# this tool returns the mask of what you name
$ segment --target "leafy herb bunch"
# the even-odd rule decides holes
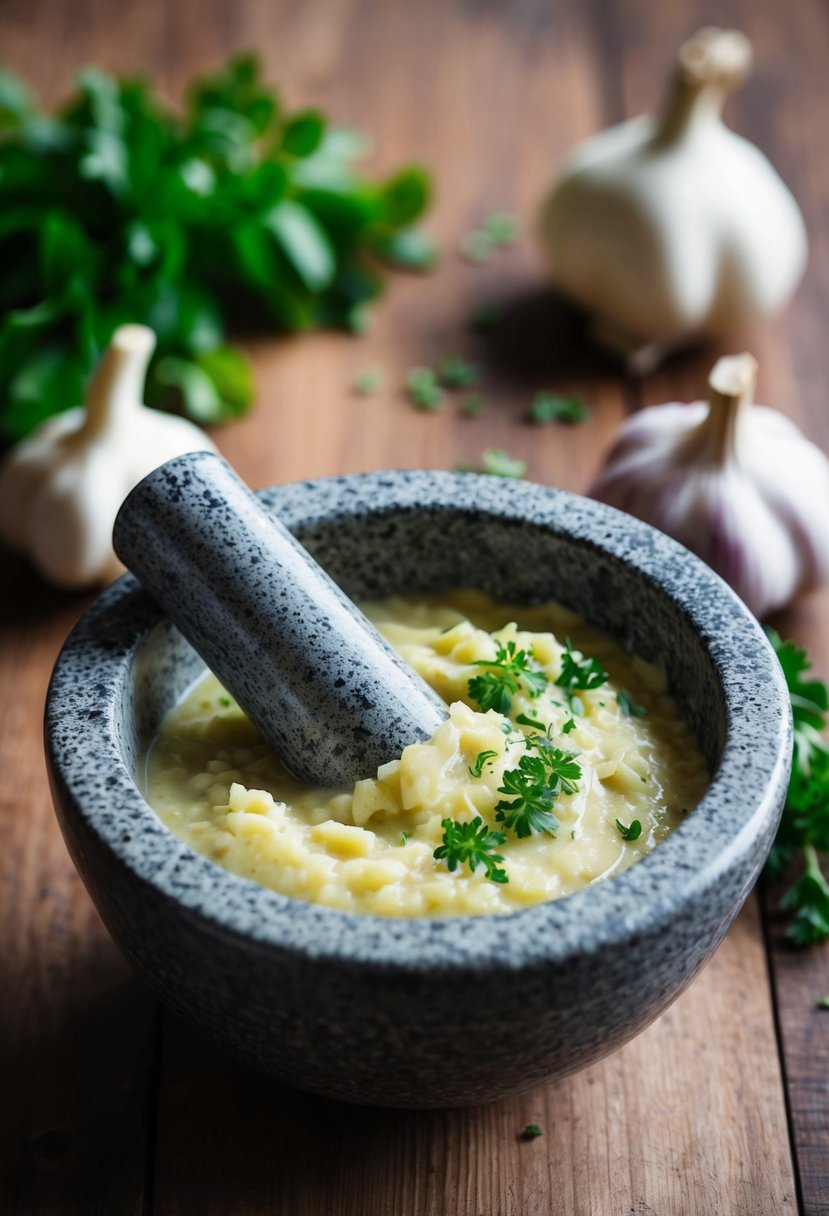
[[[409,227],[428,205],[431,184],[424,169],[408,166],[383,183],[358,178],[351,165],[364,150],[360,135],[330,127],[320,111],[285,112],[276,93],[263,83],[255,55],[233,57],[219,73],[192,83],[181,116],[168,109],[141,79],[119,79],[92,68],[79,75],[77,93],[54,117],[43,114],[15,75],[0,74],[0,439],[22,437],[42,419],[81,401],[86,379],[116,326],[126,321],[144,322],[156,331],[159,346],[148,379],[148,396],[153,403],[175,405],[201,424],[221,421],[245,411],[252,396],[251,375],[242,355],[225,344],[228,328],[303,330],[322,324],[361,329],[367,304],[383,289],[379,258],[411,267],[426,266],[435,254],[427,239]]]
[[[784,672],[791,700],[794,727],[793,764],[786,805],[778,833],[767,864],[767,872],[773,880],[779,879],[799,859],[802,865],[800,877],[783,897],[780,908],[793,914],[787,932],[797,945],[808,945],[829,940],[829,884],[821,869],[819,853],[829,853],[829,748],[824,737],[829,709],[829,690],[823,681],[809,677],[811,662],[806,652],[790,641],[783,641],[774,630],[767,630]]]

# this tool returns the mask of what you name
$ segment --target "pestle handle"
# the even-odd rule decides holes
[[[270,516],[223,458],[203,450],[172,459],[149,474],[126,498],[116,519],[113,536],[115,552],[169,616],[297,778],[325,786],[347,786],[374,773],[378,766],[400,755],[405,746],[432,736],[446,711],[427,685],[396,655],[359,610],[280,522]]]

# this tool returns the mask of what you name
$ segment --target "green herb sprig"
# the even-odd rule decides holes
[[[785,810],[767,865],[767,873],[776,881],[799,859],[802,866],[800,877],[782,898],[780,907],[793,915],[786,934],[797,944],[805,946],[829,939],[829,885],[820,865],[820,854],[829,853],[829,748],[823,735],[829,712],[829,689],[823,680],[808,677],[812,666],[808,653],[791,641],[785,641],[770,628],[767,633],[781,663],[790,696],[794,724],[793,763]]]
[[[635,841],[641,836],[642,830],[642,823],[636,818],[627,826],[617,818],[615,821],[615,825],[621,836],[625,841]]]
[[[547,391],[541,391],[535,396],[528,410],[527,420],[538,426],[543,426],[558,423],[573,425],[586,421],[589,417],[589,411],[581,396],[575,393],[562,395]]]
[[[494,851],[506,841],[504,833],[486,828],[481,817],[477,816],[467,823],[447,818],[442,819],[443,836],[442,843],[433,853],[436,860],[445,860],[450,872],[454,872],[458,867],[467,864],[473,873],[481,866],[484,870],[487,878],[502,885],[508,882],[507,872],[496,863],[503,862],[503,856]]]
[[[528,736],[527,746],[535,749],[535,753],[521,756],[516,769],[505,771],[498,792],[509,796],[495,805],[496,819],[522,839],[538,832],[554,835],[560,824],[551,810],[560,793],[571,795],[576,792],[581,775],[581,768],[574,753],[556,747],[547,735]]]
[[[608,681],[608,674],[596,658],[577,658],[569,636],[565,643],[565,650],[562,656],[562,669],[554,684],[563,688],[570,694],[576,691],[588,691],[600,687]]]
[[[361,136],[334,128],[319,110],[286,111],[275,91],[265,84],[255,55],[234,56],[219,73],[192,82],[181,114],[167,107],[144,80],[114,77],[94,68],[80,73],[75,94],[55,115],[44,114],[16,76],[0,72],[0,266],[0,441],[22,437],[43,419],[83,400],[86,380],[116,327],[128,319],[154,328],[158,343],[146,386],[149,403],[178,408],[201,424],[224,421],[247,410],[252,397],[252,377],[244,357],[226,344],[228,328],[300,330],[331,325],[361,331],[368,307],[385,285],[380,263],[426,266],[433,252],[429,239],[410,227],[428,206],[432,184],[424,169],[411,165],[380,182],[359,177],[352,166],[365,149]]]
[[[476,702],[484,712],[493,709],[506,716],[510,710],[513,696],[517,694],[522,684],[531,697],[539,697],[549,683],[545,673],[534,666],[531,653],[517,647],[516,643],[510,639],[505,645],[498,642],[495,659],[491,660],[478,660],[472,665],[487,668],[484,674],[470,678],[467,688],[469,697]]]

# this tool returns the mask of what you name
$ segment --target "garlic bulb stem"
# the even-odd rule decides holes
[[[752,61],[751,43],[740,31],[706,27],[681,46],[678,56],[677,65],[668,100],[654,135],[653,145],[663,146],[683,138],[696,127],[706,125],[712,120],[718,120],[728,94],[738,87],[748,75]]]
[[[86,400],[86,419],[76,438],[85,440],[116,431],[125,425],[128,417],[142,408],[143,388],[148,363],[156,344],[155,333],[147,327],[135,324],[126,324],[117,329],[90,383]]]
[[[702,426],[706,435],[706,453],[713,464],[722,467],[728,462],[737,458],[739,441],[748,412],[754,400],[758,366],[755,358],[749,352],[738,355],[724,357],[718,360],[709,376],[709,413]]]

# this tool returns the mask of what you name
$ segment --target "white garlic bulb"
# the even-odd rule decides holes
[[[542,231],[559,288],[594,317],[596,338],[624,355],[637,357],[640,368],[656,362],[666,351],[693,337],[723,333],[756,317],[774,313],[786,303],[802,275],[808,250],[805,229],[796,201],[762,152],[723,124],[720,114],[725,98],[747,75],[752,59],[751,44],[740,32],[705,28],[682,46],[668,103],[660,116],[643,116],[597,134],[579,146],[554,187],[542,211]]]
[[[113,551],[111,537],[115,516],[126,495],[146,474],[172,457],[194,450],[216,450],[207,436],[194,423],[147,408],[141,400],[147,366],[155,345],[155,334],[148,327],[132,324],[117,328],[90,384],[85,407],[76,407],[45,421],[30,436],[11,449],[0,468],[0,539],[29,556],[42,575],[60,587],[82,588],[117,577],[124,569]]]
[[[658,405],[641,410],[626,421],[589,494],[641,518],[677,539],[713,567],[760,618],[788,603],[797,594],[821,584],[829,572],[829,459],[781,412],[752,403],[758,365],[750,354],[721,358],[711,371],[709,402]]]

